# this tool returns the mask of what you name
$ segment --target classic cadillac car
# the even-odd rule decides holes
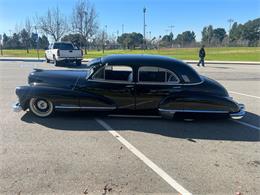
[[[47,117],[55,111],[61,110],[72,111],[103,111],[127,113],[129,111],[136,112],[143,111],[156,113],[168,118],[172,118],[176,113],[221,114],[236,119],[242,118],[245,114],[244,105],[236,103],[229,95],[226,89],[219,83],[209,78],[199,75],[192,67],[181,61],[166,57],[151,55],[111,55],[106,57],[94,59],[88,64],[90,69],[84,70],[47,70],[35,69],[28,77],[28,86],[21,86],[16,88],[16,93],[20,101],[13,106],[14,111],[29,110],[38,117]]]

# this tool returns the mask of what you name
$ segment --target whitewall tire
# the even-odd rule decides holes
[[[29,104],[29,108],[32,113],[39,117],[47,117],[51,115],[52,114],[54,110],[54,106],[53,106],[52,102],[46,99],[40,98],[31,98]]]

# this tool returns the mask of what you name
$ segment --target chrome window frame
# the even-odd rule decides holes
[[[130,74],[132,73],[133,75],[133,70],[132,66],[122,65],[110,65],[106,64],[106,65],[100,67],[91,77],[91,78],[88,79],[88,81],[96,82],[109,83],[125,84],[132,84],[134,83],[133,79],[132,81],[116,80],[106,80],[105,77],[105,69],[107,66],[111,66],[113,71],[113,66],[123,66],[131,68],[131,70],[132,70]],[[98,74],[103,68],[104,74],[104,79],[96,79],[94,78],[96,74]]]
[[[166,68],[162,68],[158,66],[140,66],[138,69],[138,75],[137,84],[145,84],[160,85],[176,85],[180,84],[180,80],[178,76],[172,71]],[[161,69],[164,71],[165,71],[165,80],[164,82],[158,82],[154,81],[156,82],[148,81],[140,81],[139,78],[140,69],[144,67],[154,68],[158,68],[158,70]],[[170,81],[171,82],[167,81],[166,82],[167,78],[167,72],[168,72],[173,75],[176,79],[177,80],[176,82]]]

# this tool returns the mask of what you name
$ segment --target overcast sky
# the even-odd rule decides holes
[[[201,40],[201,34],[202,28],[206,25],[212,24],[214,28],[217,27],[223,27],[228,30],[228,24],[227,20],[231,18],[240,23],[260,17],[260,0],[89,0],[95,5],[98,16],[98,20],[101,28],[107,25],[108,33],[112,33],[116,34],[118,30],[120,35],[122,31],[122,24],[124,24],[124,32],[134,32],[132,31],[143,33],[143,6],[147,8],[146,16],[147,32],[151,32],[151,37],[156,36],[163,35],[170,32],[169,25],[174,25],[173,32],[175,37],[179,33],[188,30],[193,30],[196,34],[197,40]],[[76,1],[74,0],[0,0],[0,34],[6,33],[8,34],[15,32],[15,26],[22,26],[27,17],[32,18],[37,14],[38,16],[45,14],[48,8],[59,6],[64,15],[66,16],[69,22],[71,18],[72,9]]]

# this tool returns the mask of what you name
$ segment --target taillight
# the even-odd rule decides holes
[[[57,56],[60,56],[60,50],[58,48],[57,52]]]

